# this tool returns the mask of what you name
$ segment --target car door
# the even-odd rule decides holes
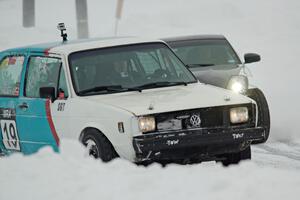
[[[24,67],[25,55],[17,55],[8,54],[0,56],[0,117],[0,150],[5,153],[8,153],[14,151],[23,151],[23,138],[20,133],[20,129],[19,122],[16,117],[17,107],[18,100],[20,95],[20,88],[22,84],[22,72]]]
[[[23,132],[22,134],[25,141],[27,141],[26,146],[25,144],[26,149],[25,153],[33,153],[37,151],[43,146],[48,145],[52,147],[56,151],[58,151],[59,139],[57,125],[54,123],[51,110],[54,105],[57,106],[64,107],[65,106],[61,103],[66,101],[68,94],[67,88],[59,88],[59,82],[62,82],[60,77],[63,71],[61,59],[55,55],[44,56],[43,54],[34,54],[29,57],[28,64],[26,68],[26,73],[24,91],[23,96],[19,98],[18,102],[17,117],[20,122],[19,126]],[[55,88],[57,100],[53,103],[50,99],[40,98],[40,87],[51,87]]]

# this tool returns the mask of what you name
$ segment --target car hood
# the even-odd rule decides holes
[[[178,86],[159,88],[142,90],[144,91],[140,92],[136,91],[132,92],[128,92],[118,93],[106,95],[100,95],[84,97],[94,102],[102,103],[123,109],[128,111],[138,116],[159,113],[174,111],[217,106],[238,104],[249,103],[253,101],[248,97],[233,93],[231,91],[220,88],[214,86],[197,83],[193,83],[186,86]]]
[[[231,65],[216,65],[218,66],[199,67],[189,68],[193,73],[201,82],[217,86],[219,87],[226,88],[229,81],[231,77],[235,75],[239,75],[239,74],[241,70],[241,66]]]

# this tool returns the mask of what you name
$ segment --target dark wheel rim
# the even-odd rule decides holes
[[[87,149],[87,150],[90,156],[93,156],[95,158],[99,158],[99,150],[97,145],[95,141],[91,139],[89,139],[85,142]]]

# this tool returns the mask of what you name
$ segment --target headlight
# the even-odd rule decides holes
[[[147,132],[154,131],[156,127],[155,120],[155,118],[153,117],[140,117],[138,121],[139,121],[139,127],[142,132]]]
[[[246,76],[240,75],[238,76],[232,76],[227,86],[227,89],[234,91],[234,92],[243,94],[246,93],[246,92],[248,88],[248,78]]]
[[[231,123],[235,124],[240,123],[244,123],[248,121],[249,117],[248,112],[248,108],[246,107],[238,107],[236,108],[231,108],[230,111],[230,119]]]

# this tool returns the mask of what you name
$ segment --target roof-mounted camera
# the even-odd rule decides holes
[[[67,37],[66,28],[64,23],[60,23],[57,25],[57,29],[61,31],[61,37],[63,38],[63,42],[66,42],[67,41]]]

